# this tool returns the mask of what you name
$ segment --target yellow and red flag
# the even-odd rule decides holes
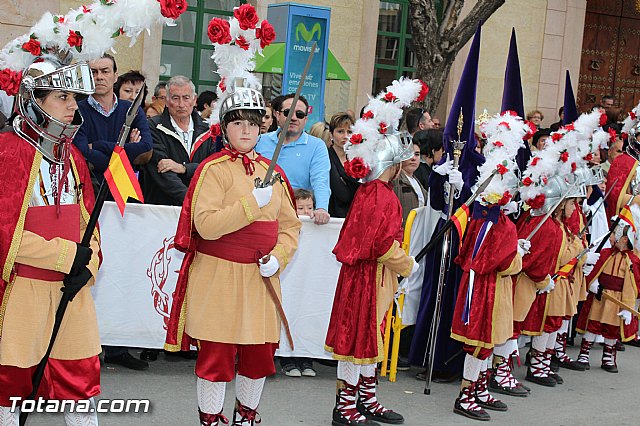
[[[567,278],[569,275],[573,270],[578,261],[579,260],[575,257],[568,262],[559,269],[555,274],[559,277]]]
[[[103,173],[107,183],[117,205],[122,215],[124,215],[124,210],[129,197],[136,199],[143,203],[144,199],[142,193],[139,183],[125,152],[122,147],[115,145],[107,170]]]
[[[452,215],[451,219],[459,234],[460,245],[462,245],[462,241],[464,233],[466,229],[469,219],[469,215],[470,211],[468,205],[464,204]]]
[[[634,222],[632,213],[630,210],[629,205],[624,205],[620,212],[619,213],[619,217],[624,221],[629,224],[634,232],[636,232],[636,227]]]

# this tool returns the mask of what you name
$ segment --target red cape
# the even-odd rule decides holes
[[[340,233],[338,241],[333,251],[338,261],[342,263],[325,344],[334,351],[335,358],[352,361],[357,360],[368,364],[375,363],[378,356],[377,337],[380,330],[377,321],[377,303],[376,299],[378,259],[388,252],[394,241],[400,241],[402,228],[402,207],[390,184],[377,180],[360,185],[357,191]]]
[[[31,144],[13,132],[0,133],[0,263],[2,267],[2,278],[0,282],[0,299],[2,303],[0,310],[5,307],[9,295],[7,289],[12,279],[15,260],[19,248],[24,225],[24,220],[32,193],[35,180],[40,169],[40,161],[42,157]],[[84,207],[80,212],[88,223],[89,215],[93,210],[95,200],[90,175],[85,160],[77,148],[72,143],[71,148],[72,167],[76,172],[76,176],[79,180]]]
[[[165,349],[172,351],[189,350],[191,344],[196,342],[185,332],[185,313],[186,305],[184,304],[189,277],[189,270],[195,256],[197,242],[200,237],[193,225],[193,210],[201,182],[202,172],[210,166],[226,161],[231,158],[224,150],[210,156],[200,163],[194,174],[182,205],[174,241],[175,248],[185,253],[174,292],[170,317],[168,322],[167,333],[165,341]],[[276,165],[275,169],[282,177],[295,209],[295,199],[292,188],[284,172],[280,167]],[[256,161],[262,162],[268,166],[271,161],[258,154]]]
[[[493,342],[492,335],[492,330],[496,285],[496,279],[498,272],[507,270],[517,253],[517,238],[516,226],[501,211],[498,222],[491,227],[473,261],[472,255],[477,238],[484,221],[480,219],[472,219],[468,225],[462,247],[455,261],[463,271],[452,322],[452,334],[463,337],[467,343],[474,346],[491,347],[496,343],[503,342]],[[463,317],[469,284],[469,272],[472,268],[475,274],[471,306],[468,325],[464,324]]]
[[[628,192],[633,172],[639,163],[625,152],[616,158],[611,165],[607,177],[607,181],[606,192],[608,192],[615,182],[614,186],[607,201],[606,208],[607,215],[609,220],[618,213],[619,209],[623,206],[622,196]]]

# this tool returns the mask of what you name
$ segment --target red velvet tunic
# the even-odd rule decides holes
[[[324,349],[334,353],[334,358],[359,364],[371,364],[381,361],[382,355],[380,348],[382,341],[380,327],[382,318],[392,300],[397,287],[397,273],[405,276],[409,275],[413,262],[400,247],[399,242],[401,236],[402,216],[401,205],[390,184],[377,180],[360,185],[345,221],[333,252],[338,261],[342,263]]]
[[[472,346],[491,348],[496,344],[502,344],[512,336],[513,314],[511,280],[510,275],[517,274],[520,270],[522,258],[517,253],[517,237],[516,226],[501,212],[497,222],[493,224],[472,261],[472,255],[477,238],[484,221],[480,219],[472,219],[468,226],[460,253],[455,261],[461,268],[463,272],[453,317],[451,335],[455,339]],[[470,280],[470,269],[475,272],[468,322],[465,325],[464,314]]]

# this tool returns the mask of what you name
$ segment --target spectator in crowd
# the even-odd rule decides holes
[[[440,162],[444,151],[443,144],[443,130],[433,129],[425,130],[421,130],[415,133],[412,141],[420,147],[420,164],[414,173],[414,177],[419,181],[423,188],[428,189],[428,180],[434,166]]]
[[[621,136],[621,125],[617,124],[609,124],[608,127],[609,128],[616,130],[616,137],[615,141],[609,143],[609,148],[606,157],[606,161],[601,166],[603,171],[608,174],[610,166],[617,157],[623,153],[623,140]]]
[[[125,100],[118,100],[114,92],[114,85],[118,76],[116,62],[112,55],[107,54],[89,63],[95,83],[95,92],[86,99],[78,102],[78,108],[84,120],[82,125],[73,141],[85,158],[98,185],[103,181],[103,174],[107,167],[113,150],[116,144],[128,110],[132,103]],[[135,167],[146,164],[152,156],[153,143],[146,118],[142,109],[140,108],[132,124],[129,141],[124,145],[124,149],[130,162]],[[126,347],[112,347],[104,346],[104,361],[109,364],[118,364],[130,369],[139,370],[148,369],[148,363],[133,357]]]
[[[275,117],[280,128],[276,131],[261,135],[255,150],[267,158],[271,160],[281,131],[286,132],[283,146],[276,163],[281,166],[288,178],[293,188],[312,189],[316,199],[316,207],[311,216],[317,225],[326,224],[329,220],[328,206],[330,195],[330,188],[329,181],[330,163],[326,146],[322,140],[312,136],[304,131],[308,116],[308,102],[302,95],[296,104],[292,106],[294,94],[285,95],[278,108],[274,102]],[[294,112],[288,129],[282,129],[288,113],[293,108]]]
[[[607,111],[612,108],[613,108],[615,99],[612,95],[604,95],[601,99],[601,105],[604,110]]]
[[[315,201],[312,192],[308,190],[304,189],[295,189],[294,194],[296,203],[296,207],[298,216],[310,216],[313,211],[315,207]]]
[[[154,89],[154,93],[152,97],[152,102],[160,101],[162,105],[162,109],[164,109],[166,102],[166,88],[167,82],[165,81],[162,81],[158,82]]]
[[[432,119],[429,113],[421,108],[415,108],[408,111],[406,115],[405,122],[407,131],[413,136],[417,131],[422,130],[426,130],[434,128],[434,124]]]
[[[623,119],[621,116],[622,110],[619,108],[611,107],[613,108],[606,109],[605,111],[607,118],[607,124],[612,124],[617,123],[622,121]]]
[[[561,106],[558,111],[559,121],[551,124],[550,128],[552,132],[555,132],[559,130],[559,128],[563,126],[564,112],[564,106]]]
[[[328,148],[331,143],[331,135],[328,124],[324,122],[317,122],[312,125],[309,131],[309,135],[314,136],[324,141]]]
[[[215,106],[215,102],[217,101],[217,95],[214,91],[204,90],[197,98],[196,105],[196,109],[200,114],[203,120],[208,120]]]
[[[267,102],[265,106],[266,112],[262,119],[262,123],[260,129],[260,133],[263,134],[277,130],[277,124],[275,120],[274,121],[273,109],[270,102]]]
[[[413,209],[424,206],[427,198],[427,192],[425,189],[415,177],[414,174],[420,164],[420,158],[421,154],[420,147],[414,143],[413,145],[414,155],[411,159],[401,162],[401,170],[398,178],[393,181],[393,185],[394,191],[400,201],[402,208],[403,222],[403,228],[410,211]]]
[[[532,136],[531,147],[532,152],[543,150],[547,143],[550,139],[550,136],[552,132],[550,129],[540,129]]]
[[[526,114],[526,120],[527,120],[531,122],[535,125],[537,129],[540,129],[541,124],[543,119],[544,119],[544,116],[541,111],[537,110],[532,110]]]
[[[353,200],[356,191],[360,185],[357,180],[346,174],[344,167],[346,160],[346,156],[344,150],[344,146],[351,136],[352,132],[351,127],[354,123],[354,119],[347,113],[339,113],[332,116],[330,121],[329,128],[331,136],[331,144],[328,149],[331,166],[330,175],[330,180],[331,194],[329,202],[329,214],[333,217],[345,218]]]
[[[200,162],[210,155],[214,153],[214,144],[210,137],[204,141],[201,137],[208,129],[208,125],[200,116],[194,108],[196,101],[195,87],[189,78],[182,76],[174,76],[167,82],[167,104],[163,113],[149,120],[154,147],[152,158],[143,168],[142,189],[146,204],[155,204],[181,206],[192,177]]]
[[[433,129],[440,129],[441,127],[440,119],[436,117],[433,117],[432,119],[433,125]]]
[[[119,75],[114,86],[114,91],[118,98],[119,99],[133,102],[140,91],[145,81],[145,76],[138,71],[132,70],[126,73]],[[143,101],[147,98],[148,91],[147,87],[145,85]]]
[[[162,114],[163,110],[164,112],[165,105],[164,101],[156,100],[147,105],[144,109],[145,112],[148,119],[156,116]]]

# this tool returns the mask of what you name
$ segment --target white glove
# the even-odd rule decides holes
[[[261,276],[266,277],[270,277],[274,275],[278,271],[280,266],[278,261],[275,256],[264,256],[260,261],[260,265],[259,267]]]
[[[555,283],[553,279],[549,276],[549,282],[546,287],[540,290],[539,289],[539,293],[550,293],[555,287]]]
[[[586,256],[586,264],[595,265],[599,259],[600,255],[599,253],[592,252],[588,252]]]
[[[622,319],[624,320],[624,324],[626,325],[630,325],[631,321],[631,313],[627,310],[621,310],[617,315]]]
[[[453,168],[453,160],[449,160],[449,154],[447,154],[447,160],[442,164],[436,166],[431,170],[434,172],[439,174],[443,176],[449,174],[449,173]]]
[[[455,188],[456,192],[460,192],[462,189],[463,185],[463,181],[462,174],[459,170],[453,169],[449,172],[449,176],[448,180],[451,185]]]
[[[586,263],[583,266],[583,272],[585,276],[588,276],[593,270],[595,265]]]
[[[255,198],[259,207],[260,208],[264,207],[270,202],[273,192],[273,188],[270,184],[269,186],[262,188],[253,188],[252,194]]]
[[[528,241],[525,239],[520,239],[519,238],[518,243],[517,251],[521,256],[522,257],[529,252],[531,245],[530,241]]]
[[[417,262],[413,256],[411,256],[411,258],[413,262],[413,264],[410,275],[408,276],[410,276],[417,272],[420,266],[418,262]]]
[[[518,203],[514,201],[511,201],[501,208],[506,216],[507,215],[518,212],[519,208]]]
[[[596,279],[590,284],[589,288],[589,292],[594,293],[592,294],[597,294],[599,287],[599,283],[598,279]]]

